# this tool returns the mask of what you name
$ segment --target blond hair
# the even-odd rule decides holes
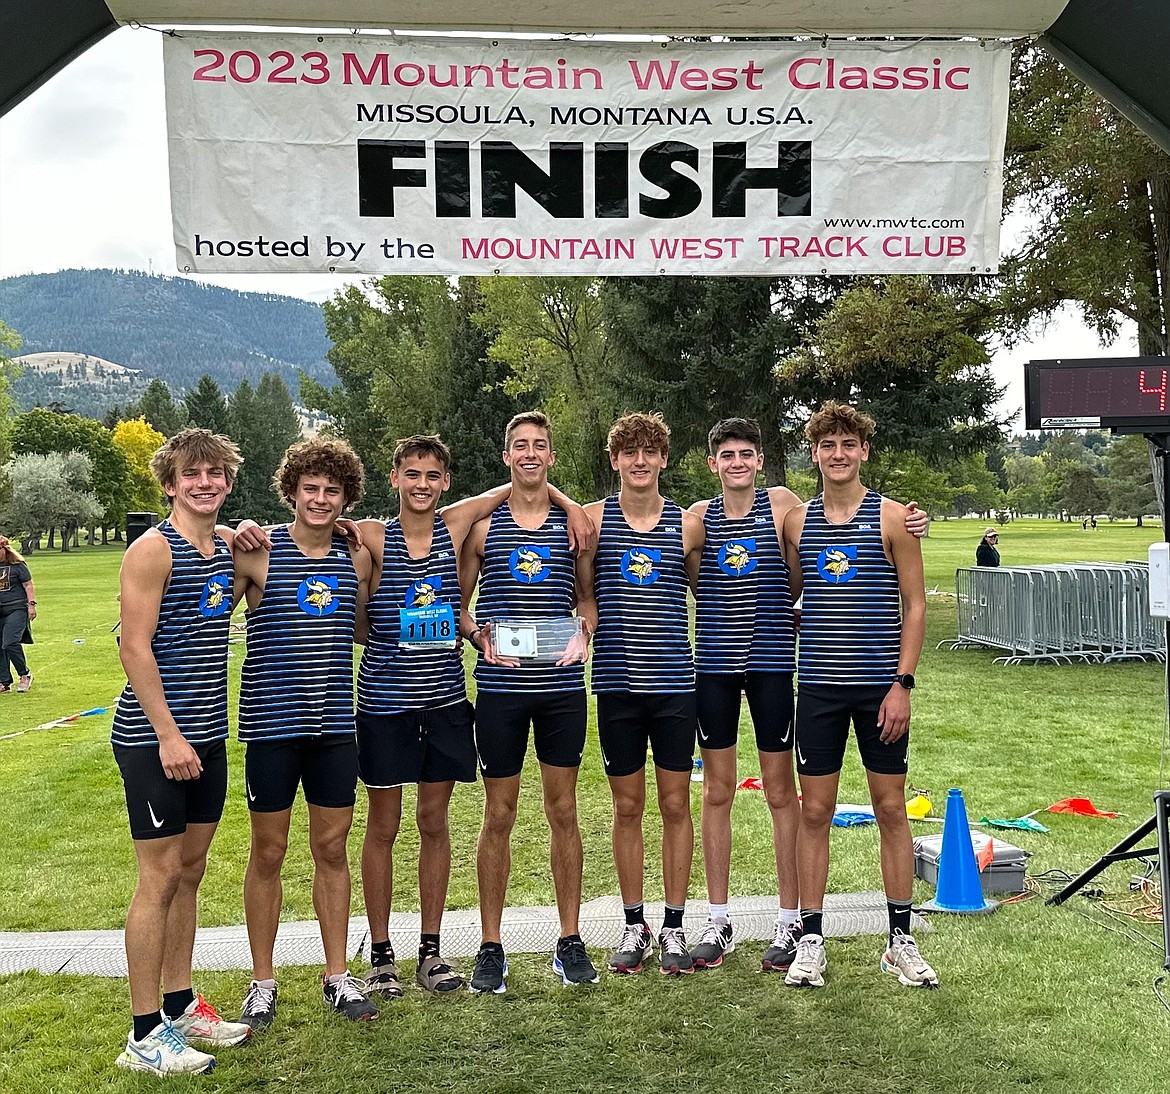
[[[228,437],[203,428],[189,428],[178,433],[163,444],[156,452],[150,462],[150,468],[158,482],[165,487],[174,485],[178,474],[182,469],[196,466],[201,463],[223,467],[228,484],[233,484],[243,459],[237,445]]]

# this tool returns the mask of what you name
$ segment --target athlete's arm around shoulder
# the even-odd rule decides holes
[[[696,590],[700,563],[705,540],[705,528],[703,519],[688,509],[682,513],[683,523],[682,531],[684,555],[684,563],[692,590]]]
[[[135,695],[158,738],[162,765],[168,779],[195,779],[201,773],[202,765],[195,751],[183,737],[169,710],[151,643],[158,624],[159,611],[171,574],[172,564],[170,546],[163,534],[152,528],[127,549],[120,572],[120,604],[121,630],[119,656]]]
[[[369,637],[369,619],[367,609],[368,601],[376,591],[381,580],[385,531],[385,523],[379,520],[368,519],[358,522],[359,537],[363,546],[359,549],[353,541],[347,541],[359,580],[354,639],[356,644],[366,645]],[[359,560],[363,554],[368,562],[368,570],[364,579]]]
[[[489,519],[494,510],[507,501],[511,494],[511,484],[509,483],[491,489],[473,497],[465,498],[439,509],[438,514],[446,524],[457,553],[472,528],[481,521]]]
[[[604,501],[590,503],[583,507],[583,512],[594,529],[593,544],[578,550],[575,560],[575,581],[577,612],[579,617],[584,621],[588,639],[596,632],[598,621],[598,609],[595,590],[595,575],[596,555],[603,515]]]
[[[490,524],[490,515],[474,523],[466,533],[459,551],[457,563],[461,594],[461,609],[459,630],[462,637],[466,637],[479,649],[483,649],[478,634],[478,629],[470,608],[483,566],[486,537]]]
[[[799,600],[802,592],[802,572],[799,552],[800,542],[807,513],[807,503],[799,503],[788,509],[785,514],[782,529],[782,548],[789,571],[789,584],[793,601]]]

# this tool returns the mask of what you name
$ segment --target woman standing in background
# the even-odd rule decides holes
[[[976,565],[986,567],[998,567],[1000,563],[1000,557],[998,549],[998,534],[995,528],[987,528],[977,548],[976,559]]]
[[[26,692],[31,688],[32,676],[23,653],[22,642],[26,639],[30,641],[29,623],[37,614],[34,584],[28,567],[23,558],[4,536],[0,536],[0,693],[9,692],[12,686],[12,672],[17,673],[17,692]]]

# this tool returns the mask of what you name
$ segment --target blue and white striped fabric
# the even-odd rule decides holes
[[[800,683],[864,685],[892,685],[899,658],[901,631],[900,598],[896,568],[885,558],[881,533],[881,495],[869,490],[852,519],[844,524],[832,524],[825,518],[822,495],[809,502],[799,547],[803,587],[799,656]]]
[[[345,538],[335,534],[327,556],[312,559],[301,552],[286,525],[272,530],[267,576],[259,605],[248,614],[247,651],[242,670],[238,733],[240,741],[274,740],[299,737],[355,733],[353,697],[353,641],[359,580]]]
[[[592,688],[594,692],[681,693],[694,690],[695,678],[688,632],[687,592],[688,581],[684,563],[682,512],[674,502],[666,498],[657,527],[649,532],[637,532],[627,524],[616,495],[605,500],[596,557],[595,588],[600,622],[593,643]]]
[[[358,671],[358,708],[364,713],[386,715],[409,710],[443,707],[467,697],[462,660],[457,650],[402,647],[399,642],[401,608],[450,603],[458,621],[460,597],[456,554],[447,525],[440,517],[435,517],[430,554],[421,559],[412,559],[398,517],[388,522],[384,536],[381,576],[377,590],[368,603],[369,635]]]
[[[787,564],[783,558],[767,490],[757,489],[751,510],[744,518],[727,518],[722,495],[711,500],[704,515],[705,543],[700,564],[696,610],[695,666],[700,673],[791,672],[795,670],[795,640]]]
[[[507,504],[494,510],[485,539],[483,563],[475,612],[478,627],[493,619],[528,621],[572,616],[575,599],[575,563],[569,548],[566,512],[554,504],[540,529],[527,530],[516,523]],[[489,692],[560,692],[584,689],[584,665],[524,664],[514,667],[488,665],[480,656],[475,669],[478,690]]]
[[[151,644],[169,710],[184,738],[192,745],[202,745],[228,737],[227,657],[232,599],[233,567],[231,553],[223,539],[216,535],[213,556],[207,559],[166,520],[157,528],[167,540],[171,554],[170,580],[160,603],[157,626]],[[134,747],[158,746],[158,738],[128,682],[118,701],[111,734],[113,744]]]

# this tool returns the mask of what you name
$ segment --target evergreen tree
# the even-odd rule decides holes
[[[229,419],[226,401],[221,388],[211,376],[204,374],[199,379],[195,387],[184,396],[183,403],[187,418],[192,426],[208,429],[217,434],[226,434],[229,429]]]
[[[168,438],[179,432],[184,427],[185,422],[182,410],[176,406],[168,386],[163,380],[156,378],[151,380],[135,406],[128,408],[128,412],[137,411],[132,416],[142,416],[155,429]]]

